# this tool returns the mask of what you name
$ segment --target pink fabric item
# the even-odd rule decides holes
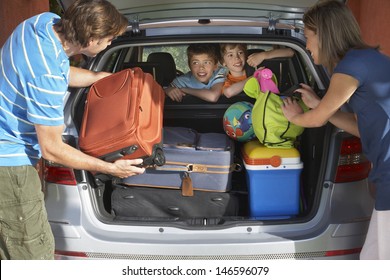
[[[259,82],[260,86],[262,92],[266,92],[269,91],[275,93],[279,93],[279,91],[276,85],[272,79],[273,74],[271,70],[267,68],[262,68],[264,69],[259,69],[255,71],[254,76]]]

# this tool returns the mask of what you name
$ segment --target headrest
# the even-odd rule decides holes
[[[144,71],[142,72],[150,73],[157,82],[162,86],[164,74],[163,76],[163,71],[161,68],[162,66],[157,63],[149,62],[126,62],[128,63],[123,63],[122,69],[138,67],[142,69]]]
[[[148,62],[154,62],[159,64],[160,66],[161,73],[163,73],[162,84],[162,86],[169,86],[170,84],[176,76],[176,65],[174,60],[171,54],[166,52],[156,52],[151,54],[150,53],[147,59]]]

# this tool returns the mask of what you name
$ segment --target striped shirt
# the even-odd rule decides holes
[[[35,165],[41,155],[34,124],[53,126],[63,125],[64,121],[63,112],[63,102],[68,87],[69,71],[69,60],[60,42],[55,35],[52,26],[60,18],[52,13],[42,13],[19,24],[0,50],[0,166],[6,166]]]

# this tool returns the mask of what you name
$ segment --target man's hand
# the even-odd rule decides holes
[[[113,163],[113,167],[111,171],[108,173],[116,177],[123,178],[144,173],[145,169],[146,168],[137,167],[136,165],[142,164],[143,160],[141,159],[135,159],[131,160],[118,160]]]

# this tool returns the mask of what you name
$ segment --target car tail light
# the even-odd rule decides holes
[[[88,258],[87,254],[83,252],[67,251],[55,250],[55,254],[57,259],[61,259],[61,256],[73,257],[82,258]]]
[[[47,182],[65,185],[77,185],[77,183],[73,169],[61,166],[57,164],[47,161],[43,160],[43,180]]]
[[[362,248],[355,248],[353,249],[335,250],[331,251],[327,251],[325,254],[326,257],[332,257],[345,255],[356,254],[360,254]]]
[[[371,168],[371,164],[362,153],[362,148],[361,143],[359,138],[355,137],[344,138],[341,145],[340,153],[336,175],[335,182],[337,183],[357,181],[362,180],[368,177],[369,172]]]

